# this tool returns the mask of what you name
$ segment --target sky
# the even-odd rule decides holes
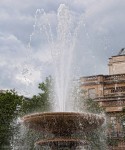
[[[38,93],[38,83],[42,82],[49,75],[53,74],[52,59],[50,49],[47,45],[47,40],[44,33],[40,33],[38,29],[34,30],[35,25],[36,21],[36,16],[38,9],[45,11],[51,25],[53,34],[55,38],[56,34],[57,12],[60,4],[65,4],[76,18],[81,16],[80,21],[82,22],[79,28],[77,35],[77,39],[75,45],[74,52],[74,56],[75,68],[77,68],[78,76],[94,75],[103,74],[108,74],[108,58],[112,56],[117,55],[120,50],[125,47],[125,0],[60,0],[0,0],[0,89],[15,89],[19,93],[25,95],[32,95]],[[46,18],[42,18],[41,23],[45,24]]]

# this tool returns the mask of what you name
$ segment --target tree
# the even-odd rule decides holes
[[[17,138],[15,143],[13,138],[17,137],[16,138],[20,137],[20,130],[21,125],[17,124],[16,120],[17,120],[18,117],[21,117],[26,114],[38,111],[50,111],[50,103],[49,99],[51,94],[50,94],[52,83],[52,79],[49,75],[49,77],[47,77],[45,81],[39,84],[38,88],[41,89],[41,93],[40,93],[37,95],[35,95],[31,98],[27,98],[23,96],[19,96],[15,90],[9,90],[4,93],[0,93],[0,149],[6,149],[11,150],[14,145],[18,140]],[[28,138],[34,133],[34,135],[36,134],[32,131],[28,131],[26,137],[24,137],[20,140],[27,140],[28,142]],[[31,150],[32,148],[33,147],[31,143]],[[36,137],[35,135],[34,137]]]
[[[13,90],[9,90],[11,91],[7,91],[4,93],[0,93],[0,149],[9,149],[7,150],[11,149],[11,139],[13,134],[14,126],[13,128],[12,124],[14,120],[14,118],[15,120],[18,114],[19,110],[19,109],[21,105],[23,97],[22,96],[18,96],[16,92]]]
[[[50,111],[51,109],[51,104],[50,100],[52,100],[52,94],[50,93],[53,93],[52,88],[52,84],[53,82],[51,76],[50,76],[46,78],[44,82],[40,83],[39,82],[38,88],[42,91],[37,95],[35,95],[31,98],[25,98],[22,103],[20,111],[20,115],[23,116],[29,113],[40,112]],[[26,128],[21,126],[21,123],[18,128],[18,132],[14,134],[17,139],[14,143],[13,147],[17,148],[19,149],[23,144],[23,149],[33,150],[34,148],[34,144],[38,139],[42,139],[43,137],[44,136],[40,134],[42,133],[36,133],[38,132]],[[20,135],[22,135],[22,131],[24,131],[23,136]]]
[[[85,96],[86,95],[86,91],[80,89],[80,87],[77,83],[75,87],[74,95],[75,99],[74,100],[76,105],[73,106],[75,106],[75,110],[77,110],[81,112],[85,112],[90,113],[101,115],[103,114],[104,116],[104,109],[93,99],[89,97]],[[106,145],[107,140],[106,133],[106,125],[103,125],[103,126],[93,131],[84,133],[80,133],[79,135],[74,135],[77,136],[83,137],[83,141],[85,138],[86,140],[90,142],[89,143],[90,147],[94,150],[106,150],[107,148],[107,143]]]
[[[107,129],[106,124],[103,124],[102,126],[95,130],[91,132],[88,132],[86,137],[88,138],[86,139],[90,141],[90,144],[93,149],[94,150],[103,150],[107,149],[107,142],[106,129],[106,127]],[[89,98],[85,100],[85,104],[86,108],[88,111],[88,112],[100,115],[103,115],[104,118],[105,114],[104,116],[104,109],[98,104],[99,103],[90,98]]]
[[[32,98],[28,99],[28,98],[23,101],[22,108],[21,107],[23,114],[23,115],[28,113],[39,112],[50,111],[51,109],[52,93],[51,95],[52,91],[52,80],[51,76],[47,77],[46,77],[45,81],[41,83],[39,83],[38,87],[41,91],[42,92],[37,95],[34,95]]]

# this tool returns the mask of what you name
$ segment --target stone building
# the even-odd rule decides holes
[[[125,150],[125,49],[121,49],[117,56],[113,56],[110,58],[109,59],[108,68],[109,66],[109,75],[98,75],[81,77],[80,79],[81,85],[81,89],[85,91],[84,94],[85,97],[93,98],[96,101],[103,107],[106,113],[108,124],[109,124],[108,129],[108,135],[110,142],[110,149],[113,150]]]

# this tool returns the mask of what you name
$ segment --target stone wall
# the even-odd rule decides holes
[[[125,73],[125,55],[122,55],[118,56],[113,56],[110,58],[109,59],[109,65],[108,63],[109,67],[109,75],[118,74],[120,74]]]

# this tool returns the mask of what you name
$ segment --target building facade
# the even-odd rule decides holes
[[[108,67],[109,65],[109,75],[102,75],[90,76],[82,77],[80,78],[81,88],[84,92],[84,96],[90,98],[91,98],[99,103],[99,105],[103,107],[106,113],[108,125],[108,133],[107,133],[109,141],[109,149],[114,150],[125,150],[125,49],[121,49],[117,56],[112,56],[109,60]]]

